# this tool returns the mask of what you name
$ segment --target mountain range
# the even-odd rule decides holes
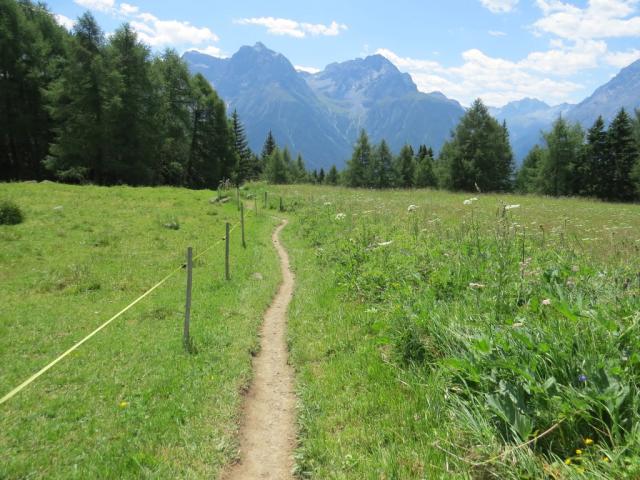
[[[365,129],[373,143],[385,139],[393,151],[398,151],[405,142],[415,146],[427,144],[437,151],[449,137],[465,110],[459,103],[438,92],[421,93],[409,74],[400,72],[390,61],[380,55],[330,64],[322,71],[312,74],[296,70],[285,56],[269,49],[260,42],[252,46],[243,46],[230,58],[219,58],[193,51],[187,52],[182,56],[192,73],[201,73],[207,78],[225,101],[229,110],[237,110],[245,126],[250,147],[259,153],[270,129],[279,145],[286,146],[294,153],[302,153],[309,168],[326,168],[334,164],[340,168],[351,155],[352,147],[361,129]],[[548,129],[559,116],[578,122],[588,128],[600,114],[609,122],[622,106],[631,112],[640,106],[640,59],[624,69],[609,82],[596,90],[593,95],[576,105],[566,104],[551,106],[538,100],[526,98],[489,111],[499,120],[507,122],[515,156],[518,164],[533,146],[541,141],[541,132]]]

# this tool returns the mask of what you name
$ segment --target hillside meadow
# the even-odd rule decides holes
[[[289,320],[290,349],[298,377],[300,440],[297,471],[302,478],[379,479],[434,478],[638,478],[640,474],[640,357],[636,349],[640,339],[640,207],[570,199],[552,199],[534,196],[468,195],[429,191],[372,191],[293,186],[279,188],[295,220],[283,237],[292,254],[298,285]]]
[[[197,353],[187,354],[182,345],[186,274],[182,269],[155,291],[10,400],[0,406],[0,479],[32,478],[211,478],[237,454],[236,432],[242,391],[251,379],[251,356],[258,349],[257,328],[281,278],[269,236],[278,221],[260,210],[257,219],[251,208],[246,217],[247,249],[241,248],[239,227],[231,233],[231,282],[224,281],[224,221],[235,225],[240,218],[235,203],[211,204],[216,192],[168,188],[149,188],[70,186],[48,183],[0,184],[0,198],[14,200],[22,209],[26,218],[21,225],[0,226],[0,389],[2,396],[111,317],[185,261],[186,247],[193,246],[194,256],[215,245],[194,262],[191,332]]]
[[[326,187],[249,185],[240,192],[247,206],[247,250],[241,249],[238,229],[232,235],[232,280],[225,283],[221,242],[195,261],[192,330],[197,353],[185,353],[181,341],[185,279],[182,269],[157,290],[0,408],[0,478],[215,478],[222,465],[236,458],[241,393],[251,378],[251,357],[258,347],[258,326],[281,278],[269,236],[281,216],[291,221],[282,234],[296,274],[296,289],[289,314],[290,361],[296,370],[299,440],[295,458],[297,477],[318,479],[545,478],[631,479],[640,477],[640,353],[640,206],[527,196],[455,194],[429,190],[375,191]],[[22,225],[0,226],[0,391],[3,395],[183,263],[186,246],[194,246],[196,255],[222,238],[225,221],[238,222],[235,203],[214,204],[215,192],[168,188],[88,187],[28,183],[0,185],[0,198],[15,201],[26,215]],[[269,191],[270,210],[262,210],[263,192]],[[251,212],[258,197],[258,217]],[[277,212],[281,196],[285,212]]]

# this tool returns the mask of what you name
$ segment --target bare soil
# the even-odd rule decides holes
[[[253,360],[254,379],[245,399],[242,424],[240,431],[240,461],[227,469],[222,476],[223,480],[292,479],[293,459],[296,438],[295,417],[294,371],[288,363],[288,352],[286,340],[287,318],[287,309],[292,297],[294,285],[294,276],[291,271],[287,252],[282,246],[279,239],[280,232],[287,224],[286,220],[277,227],[272,236],[272,241],[280,258],[283,281],[272,303],[265,314],[261,332],[261,351]]]

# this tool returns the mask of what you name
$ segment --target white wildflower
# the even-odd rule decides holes
[[[466,205],[471,205],[474,203],[472,202],[478,201],[478,198],[476,197],[472,197],[474,198],[467,199],[463,201],[463,204]]]
[[[376,244],[381,247],[391,245],[393,242],[393,240],[390,241],[380,242]]]
[[[513,205],[507,205],[505,206],[505,210],[510,210],[520,208],[520,204],[515,204]]]
[[[549,299],[545,299],[541,301],[542,305],[547,306],[551,305],[551,300]]]
[[[419,206],[411,204],[413,205],[409,205],[407,209],[408,212],[413,212],[417,210]]]
[[[330,206],[333,204],[330,202],[326,202],[325,201],[324,206]]]
[[[344,213],[338,213],[335,217],[336,220],[341,221],[339,220],[344,220],[346,218],[346,214]]]
[[[469,283],[469,287],[475,289],[480,289],[485,288],[485,286],[484,284],[472,282],[473,283]]]

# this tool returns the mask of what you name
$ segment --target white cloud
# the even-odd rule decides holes
[[[518,3],[519,0],[480,0],[481,4],[490,11],[494,13],[507,13],[513,10]]]
[[[438,62],[402,57],[387,49],[379,49],[377,53],[384,55],[401,70],[410,73],[421,91],[427,92],[438,91],[467,105],[480,96],[488,105],[501,106],[511,101],[527,97],[534,97],[553,103],[565,102],[567,97],[580,90],[582,86],[566,79],[550,78],[530,69],[524,61],[518,62],[488,56],[476,48],[466,51],[462,54],[462,64],[454,67],[445,67]]]
[[[203,48],[198,48],[194,47],[187,50],[194,50],[201,53],[215,57],[221,58],[225,58],[227,56],[225,56],[220,48],[214,45],[210,45]]]
[[[54,17],[58,23],[62,26],[64,26],[67,30],[71,30],[75,24],[75,21],[63,15],[59,14],[55,14]]]
[[[296,38],[304,38],[308,34],[315,36],[336,36],[348,28],[346,24],[340,24],[335,21],[328,25],[306,23],[284,18],[264,17],[258,17],[254,18],[242,18],[234,22],[241,25],[256,25],[265,27],[270,34],[290,36]]]
[[[624,52],[610,52],[605,56],[605,60],[608,64],[618,68],[623,68],[629,65],[640,58],[640,50],[635,49]]]
[[[296,65],[295,66],[294,68],[298,71],[314,74],[320,72],[321,70],[320,68],[304,66]]]
[[[139,7],[125,3],[121,3],[119,6],[119,10],[121,14],[127,16],[135,14],[139,11]]]
[[[550,33],[562,38],[574,40],[587,39],[640,36],[640,16],[632,16],[636,11],[638,0],[588,0],[587,6],[583,8],[557,0],[536,0],[537,4],[542,11],[544,16],[533,24],[534,28],[538,33]]]
[[[83,7],[91,10],[95,10],[104,12],[108,12],[113,10],[115,2],[115,0],[74,0],[76,4],[77,4]]]
[[[502,37],[507,35],[505,32],[501,31],[494,30],[490,30],[489,29],[488,34],[495,37]]]
[[[209,42],[216,42],[219,40],[218,36],[206,27],[196,27],[185,21],[169,20],[161,20],[148,14],[147,16],[139,18],[143,21],[131,21],[130,24],[136,31],[142,41],[153,47],[176,46],[191,44],[199,45]]]

